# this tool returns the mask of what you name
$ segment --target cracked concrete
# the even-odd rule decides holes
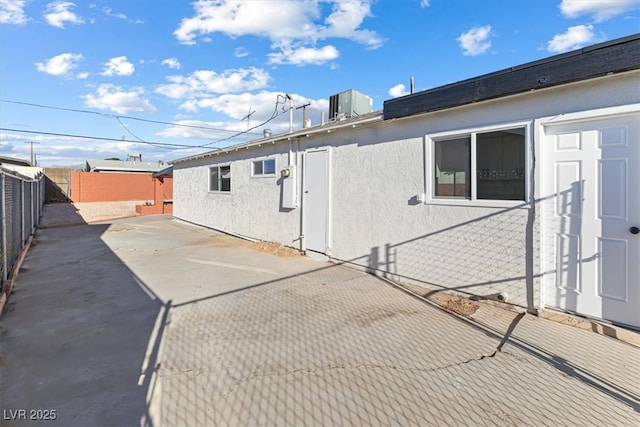
[[[57,409],[58,419],[46,425],[240,426],[415,425],[546,425],[638,425],[640,421],[640,356],[637,348],[601,335],[481,304],[469,317],[452,314],[412,296],[373,276],[340,266],[299,257],[280,257],[252,249],[245,241],[163,217],[144,217],[101,224],[40,230],[19,277],[11,309],[2,319],[1,400],[4,409]],[[8,426],[30,425],[19,420],[3,420]]]

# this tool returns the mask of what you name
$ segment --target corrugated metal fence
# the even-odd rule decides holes
[[[23,247],[39,223],[45,196],[45,183],[44,174],[34,178],[30,178],[11,171],[0,168],[0,210],[1,218],[0,225],[1,249],[0,256],[1,282],[2,286],[7,279],[11,270],[18,259]]]

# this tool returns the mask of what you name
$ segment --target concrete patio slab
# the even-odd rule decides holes
[[[640,350],[615,339],[527,315],[519,322],[502,352],[494,353],[516,313],[479,311],[475,318],[451,314],[410,295],[380,279],[352,269],[303,257],[280,257],[258,250],[250,242],[161,216],[132,218],[101,224],[39,230],[19,276],[7,313],[1,318],[1,399],[5,425],[32,425],[34,421],[11,418],[19,409],[56,410],[56,419],[46,425],[240,426],[415,425],[637,425],[640,421]]]

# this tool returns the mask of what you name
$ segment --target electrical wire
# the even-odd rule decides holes
[[[131,140],[102,137],[83,135],[79,135],[58,133],[39,131],[33,131],[0,127],[0,131],[5,131],[22,133],[35,134],[64,137],[84,139],[109,141],[126,142],[144,144],[160,147],[158,148],[179,149],[185,149],[200,148],[192,145],[166,143],[143,141],[142,140],[138,141]]]
[[[120,119],[121,118],[116,117],[116,119],[120,124],[122,128],[123,128],[130,134],[135,138],[141,142],[143,143],[147,142],[143,140],[131,131]]]
[[[169,147],[168,149],[182,149],[209,148],[213,145],[226,141],[245,134],[251,134],[250,131],[265,125],[273,120],[279,115],[278,108],[282,100],[284,105],[285,96],[278,94],[276,99],[276,103],[271,117],[263,122],[244,131],[237,132],[225,138],[209,143],[198,145],[175,144],[151,142],[143,140],[133,133],[120,119],[128,119],[144,121],[163,124],[173,125],[228,132],[233,132],[233,131],[196,126],[186,125],[182,125],[175,123],[148,120],[121,115],[115,115],[86,110],[47,106],[47,105],[0,99],[1,102],[58,110],[100,115],[107,118],[115,118],[126,131],[139,141],[119,139],[56,133],[46,132],[29,131],[16,129],[0,128],[2,130],[26,133],[89,139],[111,141],[119,141],[146,144],[162,148]],[[285,109],[285,105],[282,106],[282,113],[289,111],[289,109]]]
[[[279,115],[278,110],[278,105],[280,105],[280,98],[286,99],[286,97],[278,93],[276,100],[276,104],[274,108],[274,112],[272,114],[270,118],[259,124],[247,129],[246,131],[242,131],[237,133],[236,134],[226,138],[210,143],[197,146],[197,148],[203,148],[231,139],[235,137],[249,132],[249,131],[257,128],[263,126],[273,120]],[[282,108],[283,113],[289,111],[288,108],[286,111],[284,105]]]
[[[190,128],[208,130],[220,132],[234,133],[235,131],[224,129],[214,128],[205,126],[191,125],[181,123],[160,121],[124,115],[117,115],[98,112],[89,110],[59,107],[41,104],[10,100],[0,99],[0,102],[21,105],[56,110],[98,115],[107,118],[111,118],[132,120],[150,123],[167,125]],[[260,133],[255,133],[253,134],[257,135]]]

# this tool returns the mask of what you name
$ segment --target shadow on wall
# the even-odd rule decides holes
[[[529,209],[524,205],[503,209],[497,212],[437,230],[402,242],[372,247],[370,253],[348,260],[336,260],[365,269],[369,272],[389,279],[430,288],[428,295],[448,291],[455,291],[477,299],[495,299],[525,307],[532,313],[536,313],[536,301],[540,300],[535,283],[544,275],[558,273],[568,289],[577,287],[577,269],[580,263],[591,259],[580,259],[577,249],[563,254],[558,265],[539,266],[534,255],[534,241],[539,234],[538,226],[534,224],[536,211],[544,207],[548,216],[576,208],[572,205],[579,199],[580,183],[576,182],[570,189],[555,196],[536,200],[534,206]],[[564,215],[559,217],[562,232],[579,234],[580,220],[578,216]],[[576,302],[572,294],[568,292],[559,301],[553,301],[551,305],[562,306],[569,310],[575,310]],[[545,237],[552,242],[540,242],[547,247],[555,245],[555,232]],[[412,205],[420,204],[413,198],[407,202]]]
[[[71,175],[74,170],[67,168],[44,168],[46,182],[45,187],[45,200],[47,203],[62,202],[69,202],[71,199]]]

